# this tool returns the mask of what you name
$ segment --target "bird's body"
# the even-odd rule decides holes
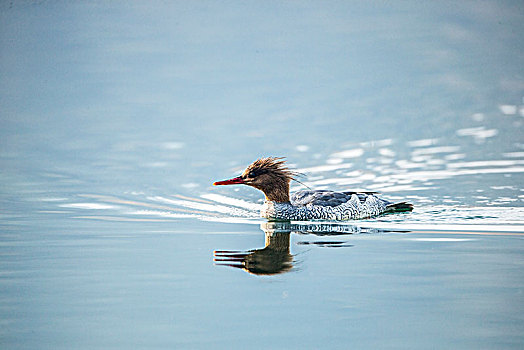
[[[214,182],[215,185],[244,184],[257,188],[264,192],[266,200],[261,210],[261,216],[273,220],[294,220],[298,221],[323,220],[338,221],[367,218],[390,212],[412,211],[412,205],[404,202],[398,203],[393,203],[377,196],[375,192],[339,192],[323,190],[305,190],[296,192],[290,198],[289,191],[289,184],[297,174],[289,170],[281,158],[261,158],[250,165],[241,176],[229,180]]]
[[[261,212],[261,216],[270,219],[285,220],[285,219],[302,221],[315,220],[328,220],[339,221],[364,218],[376,216],[387,211],[388,205],[393,204],[372,194],[360,193],[348,193],[318,190],[316,191],[307,190],[294,193],[288,203],[282,203],[270,201],[266,201],[263,206]]]

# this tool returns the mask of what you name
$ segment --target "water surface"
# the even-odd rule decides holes
[[[460,2],[372,4],[353,2],[246,2],[241,4],[136,2],[80,3],[21,2],[0,4],[0,346],[5,349],[254,348],[387,348],[520,349],[524,343],[523,261],[524,247],[524,59],[523,54],[524,10],[520,2]],[[275,226],[258,217],[262,193],[244,186],[212,187],[212,182],[235,175],[260,156],[286,156],[290,165],[305,175],[301,182],[314,189],[380,191],[385,198],[413,202],[415,211],[344,223],[296,223]],[[294,182],[293,192],[304,187]]]

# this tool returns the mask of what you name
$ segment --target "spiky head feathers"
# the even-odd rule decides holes
[[[261,175],[268,174],[272,177],[277,177],[283,180],[287,183],[295,179],[298,173],[292,171],[287,167],[286,163],[285,158],[281,157],[267,157],[258,159],[248,166],[241,176],[245,179],[249,177],[253,179]]]
[[[260,158],[247,167],[241,176],[227,180],[214,182],[214,185],[223,185],[244,184],[258,189],[263,191],[268,201],[281,202],[289,202],[289,184],[291,180],[295,180],[299,173],[292,171],[286,166],[284,158],[276,157],[269,157],[265,158]]]
[[[299,174],[290,170],[285,163],[285,159],[280,157],[269,157],[258,159],[246,168],[241,177],[244,184],[254,187],[264,192],[267,200],[279,202],[289,202],[289,184],[291,180],[296,180],[296,178]]]

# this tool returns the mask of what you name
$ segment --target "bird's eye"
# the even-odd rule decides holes
[[[252,171],[247,175],[251,178],[253,178],[257,176],[257,174],[253,171]]]

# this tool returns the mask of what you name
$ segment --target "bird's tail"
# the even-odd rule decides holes
[[[413,210],[413,205],[409,203],[405,202],[401,202],[399,203],[393,203],[386,206],[386,212],[390,213],[397,212],[409,212]]]

